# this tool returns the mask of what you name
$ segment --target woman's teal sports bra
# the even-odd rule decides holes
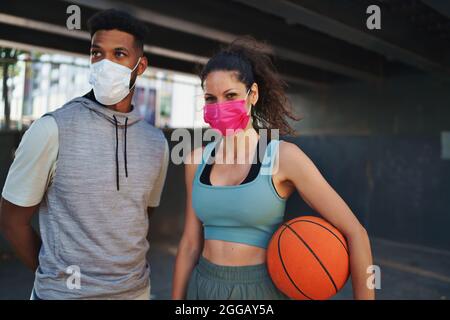
[[[254,180],[239,185],[217,186],[205,184],[200,181],[201,174],[217,142],[211,142],[204,149],[201,163],[197,167],[193,183],[192,200],[193,207],[197,216],[204,225],[204,240],[212,239],[242,243],[264,248],[267,248],[270,238],[282,222],[285,210],[286,200],[280,197],[274,187],[272,180],[272,172],[275,158],[278,153],[279,140],[271,140],[266,149],[264,155],[258,175]]]

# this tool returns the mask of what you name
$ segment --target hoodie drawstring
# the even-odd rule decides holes
[[[115,115],[113,115],[115,126],[116,145],[115,152],[116,173],[116,186],[118,191],[120,190],[119,179],[119,174],[118,153],[118,123],[117,119]],[[126,144],[127,140],[127,127],[128,117],[126,117],[125,121],[124,142],[124,156],[125,174],[127,178],[128,176],[127,161],[127,148]]]
[[[119,176],[118,159],[118,128],[117,119],[114,114],[113,116],[115,124],[116,142],[115,156],[116,168],[116,182],[117,190],[119,190]]]
[[[127,127],[128,117],[126,117],[125,122],[124,140],[124,159],[125,171],[126,177],[128,177],[127,162]]]

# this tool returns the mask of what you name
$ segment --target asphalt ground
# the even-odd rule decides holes
[[[381,273],[381,288],[376,290],[376,298],[385,300],[398,299],[403,300],[407,299],[444,300],[450,298],[450,252],[423,247],[397,243],[380,239],[371,239],[374,263],[380,267]],[[177,245],[173,242],[153,242],[150,248],[148,258],[151,268],[152,299],[164,300],[170,298],[172,275]],[[0,253],[0,299],[29,299],[33,283],[34,275],[10,253]],[[331,299],[352,299],[352,292],[351,281],[350,278],[343,289]]]

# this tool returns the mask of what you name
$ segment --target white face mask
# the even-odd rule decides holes
[[[129,88],[130,81],[132,72],[136,69],[142,57],[140,57],[135,67],[132,69],[117,63],[111,61],[107,59],[103,59],[100,61],[90,65],[90,74],[89,83],[92,85],[95,97],[101,104],[108,105],[113,105],[123,100],[133,88],[136,82]]]

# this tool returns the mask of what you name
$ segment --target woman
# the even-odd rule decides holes
[[[223,138],[202,148],[195,149],[187,160],[202,158],[202,163],[197,165],[192,161],[187,161],[185,167],[187,195],[185,224],[176,259],[172,295],[173,299],[289,299],[276,288],[269,277],[265,263],[267,246],[271,236],[279,226],[284,214],[285,202],[294,191],[298,192],[307,204],[340,230],[347,239],[350,251],[350,263],[354,297],[358,299],[374,299],[374,291],[367,286],[367,268],[372,264],[371,251],[367,233],[347,205],[326,181],[312,162],[299,147],[291,143],[274,139],[264,148],[260,142],[262,129],[279,129],[281,134],[294,133],[286,118],[296,119],[290,110],[290,106],[284,92],[284,86],[271,62],[268,48],[252,39],[247,38],[233,43],[210,59],[201,73],[201,81],[205,94],[204,120],[223,134]],[[247,159],[258,158],[256,163],[226,163],[224,159],[238,159],[240,153]],[[261,173],[268,167],[268,174]],[[263,154],[262,159],[257,154]]]

